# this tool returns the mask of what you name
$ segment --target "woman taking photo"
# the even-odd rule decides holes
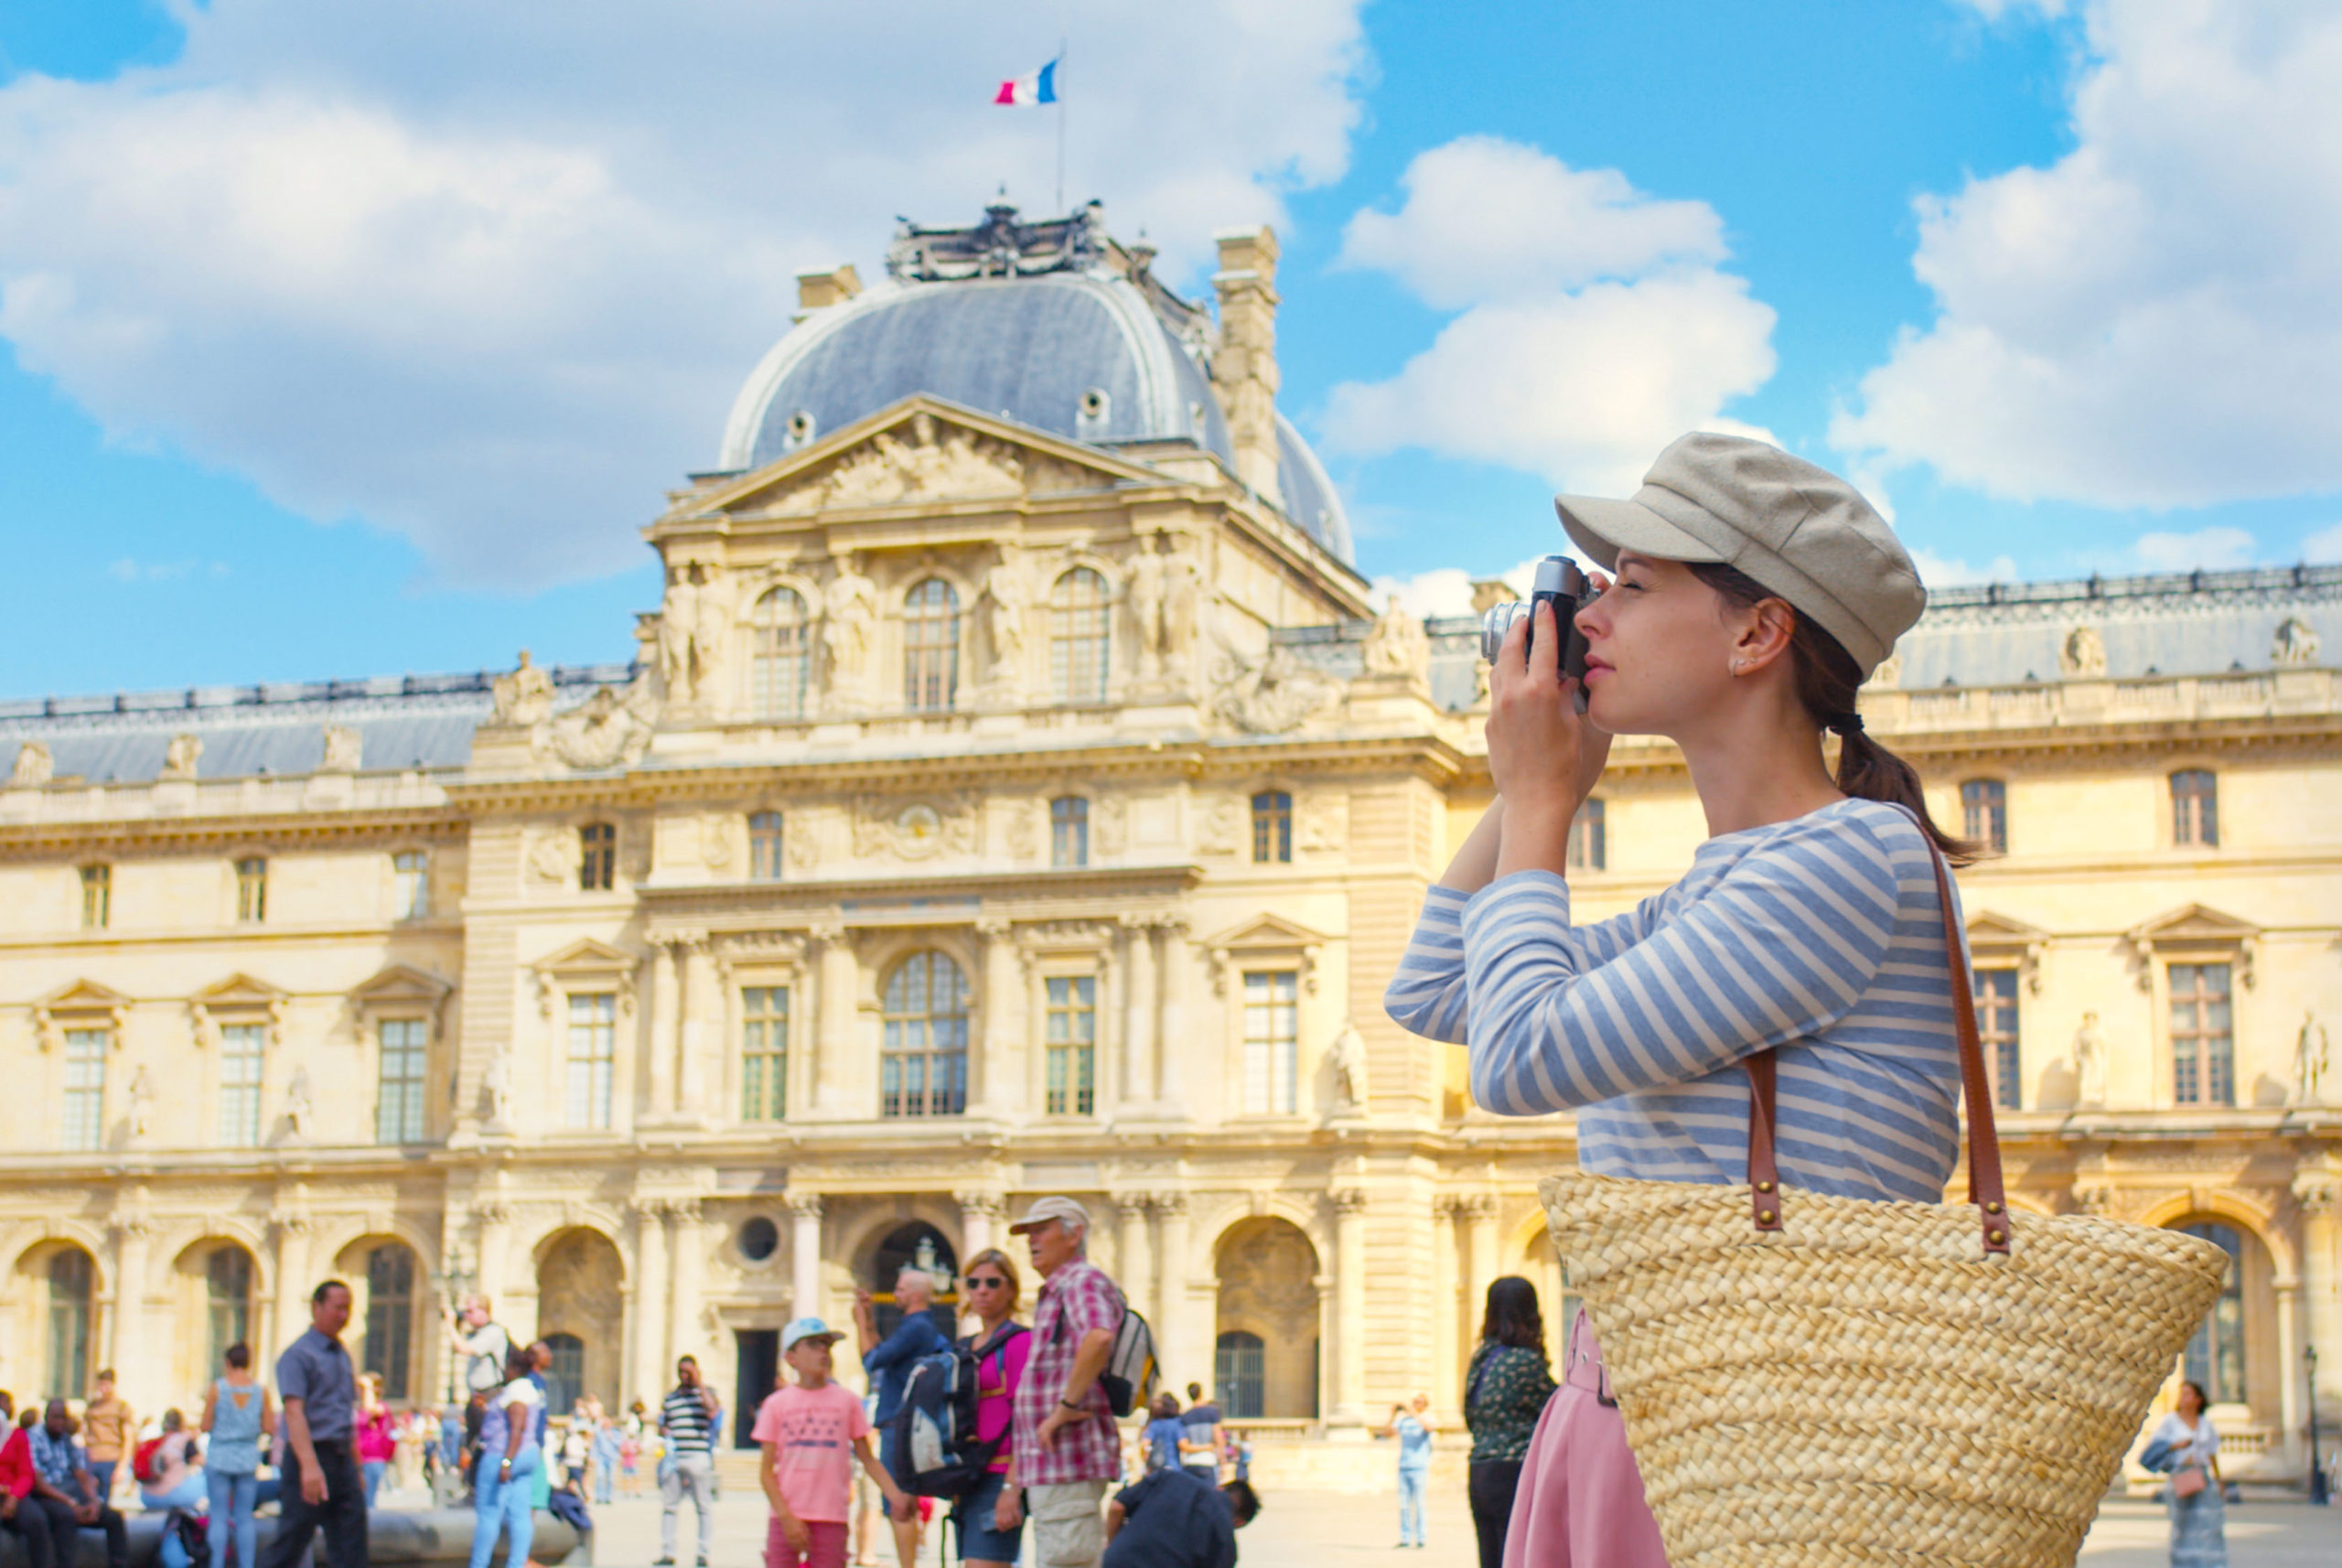
[[[1472,1442],[1467,1463],[1467,1495],[1477,1536],[1480,1568],[1502,1568],[1508,1527],[1526,1454],[1536,1424],[1556,1386],[1548,1368],[1544,1327],[1534,1286],[1523,1277],[1507,1276],[1492,1281],[1487,1292],[1480,1340],[1466,1369],[1464,1413]]]
[[[955,1531],[965,1568],[1009,1568],[1019,1560],[1022,1520],[1021,1491],[1016,1479],[1010,1435],[1015,1391],[1021,1384],[1032,1348],[1028,1329],[1014,1318],[1020,1294],[1019,1273],[1004,1251],[987,1248],[970,1260],[963,1281],[966,1298],[980,1322],[977,1331],[966,1341],[976,1360],[978,1401],[975,1434],[979,1441],[996,1445],[985,1479],[954,1504]]]
[[[1604,1176],[1721,1185],[1746,1181],[1752,1058],[1768,1052],[1778,1078],[1778,1175],[1784,1185],[1849,1197],[1939,1202],[1957,1153],[1960,1066],[1934,854],[1967,856],[1929,818],[1915,771],[1864,733],[1856,692],[1925,606],[1916,570],[1884,520],[1842,479],[1760,442],[1700,433],[1662,452],[1633,500],[1559,497],[1556,510],[1576,547],[1615,575],[1574,618],[1587,644],[1583,683],[1560,672],[1561,628],[1548,603],[1513,626],[1493,665],[1487,744],[1497,799],[1434,887],[1385,1002],[1392,1017],[1421,1035],[1468,1044],[1474,1100],[1498,1113],[1530,1115],[1574,1108],[1581,1167]],[[1563,1379],[1526,1456],[1506,1561],[1650,1568],[1665,1560],[1587,1319],[1578,1314]],[[1586,926],[1574,923],[1566,871],[1570,823],[1596,787],[1616,734],[1660,735],[1676,743],[1702,801],[1708,834],[1683,879],[1628,914]],[[1824,731],[1841,737],[1834,772],[1824,757]]]
[[[507,1568],[523,1568],[532,1538],[534,1478],[543,1463],[542,1447],[529,1441],[535,1410],[542,1407],[543,1396],[532,1380],[532,1354],[528,1347],[513,1346],[507,1350],[503,1385],[489,1394],[475,1477],[476,1520],[468,1568],[488,1568],[500,1530],[507,1538]]]
[[[2219,1437],[2207,1413],[2208,1400],[2200,1383],[2183,1382],[2175,1411],[2155,1428],[2140,1460],[2146,1468],[2168,1471],[2171,1478],[2165,1490],[2170,1522],[2170,1562],[2173,1568],[2226,1568],[2223,1484],[2217,1470]]]

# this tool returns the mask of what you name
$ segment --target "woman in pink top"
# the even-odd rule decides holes
[[[396,1454],[397,1443],[392,1412],[382,1398],[381,1378],[369,1371],[359,1378],[360,1402],[353,1418],[355,1445],[363,1476],[366,1508],[373,1509],[382,1475]]]
[[[1019,1297],[1019,1275],[1006,1253],[989,1248],[970,1259],[963,1280],[966,1296],[982,1326],[966,1342],[977,1360],[977,1438],[996,1447],[985,1481],[958,1499],[954,1512],[962,1561],[970,1568],[1009,1568],[1018,1561],[1023,1517],[1021,1490],[1015,1476],[1010,1434],[1015,1390],[1021,1382],[1032,1349],[1028,1329],[1013,1319]]]

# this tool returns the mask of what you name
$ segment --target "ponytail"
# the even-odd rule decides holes
[[[1910,811],[1933,843],[1953,865],[1966,865],[1980,857],[1978,846],[1945,832],[1929,814],[1920,777],[1907,762],[1867,735],[1855,705],[1863,677],[1859,667],[1839,641],[1801,611],[1796,615],[1790,647],[1799,699],[1818,726],[1837,732],[1842,739],[1834,783],[1846,796],[1895,805]],[[1743,608],[1782,596],[1735,568],[1724,564],[1686,563],[1688,570],[1730,603]]]

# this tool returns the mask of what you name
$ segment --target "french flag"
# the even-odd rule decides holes
[[[1002,82],[993,102],[997,105],[1023,106],[1058,102],[1055,76],[1059,61],[1054,59],[1035,73]]]

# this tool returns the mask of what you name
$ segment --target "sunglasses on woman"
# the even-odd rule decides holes
[[[970,1276],[967,1283],[971,1288],[1004,1288],[1007,1283],[1004,1278],[994,1276]]]

